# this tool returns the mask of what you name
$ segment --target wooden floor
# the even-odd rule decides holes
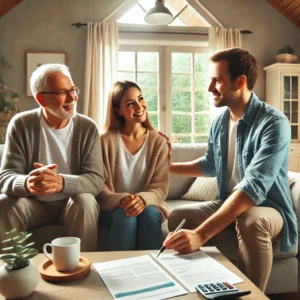
[[[272,300],[299,300],[300,298],[300,292],[295,292],[295,293],[280,294],[266,295]]]

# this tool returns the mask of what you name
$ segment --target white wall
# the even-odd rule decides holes
[[[221,22],[223,26],[229,28],[233,27],[243,29],[248,29],[254,32],[250,35],[242,35],[242,46],[252,53],[258,61],[260,70],[258,80],[254,90],[261,99],[265,101],[265,73],[262,69],[266,66],[276,62],[275,57],[277,49],[288,44],[295,49],[298,57],[298,62],[300,62],[300,29],[298,28],[274,8],[265,0],[197,0],[203,5]]]
[[[67,52],[68,60],[74,82],[83,89],[86,34],[86,27],[77,29],[70,24],[76,22],[100,21],[118,7],[123,1],[117,0],[24,0],[10,12],[0,19],[0,48],[5,54],[13,66],[13,70],[8,73],[6,84],[20,94],[22,111],[38,106],[32,98],[25,97],[26,90],[25,79],[25,57],[26,51],[52,51]],[[274,62],[277,48],[289,44],[296,49],[300,62],[300,30],[270,5],[267,1],[257,0],[199,0],[224,26],[252,30],[254,34],[243,36],[242,42],[244,47],[250,51],[259,61],[260,67],[259,79],[255,91],[261,99],[265,100],[265,75],[261,68]],[[79,111],[82,111],[82,103],[79,103]]]
[[[123,1],[118,0],[25,0],[0,19],[0,48],[13,66],[13,70],[7,73],[6,85],[20,94],[21,110],[27,110],[38,106],[33,98],[25,97],[26,93],[25,59],[27,51],[50,51],[67,52],[67,58],[68,62],[74,82],[81,87],[83,95],[84,75],[85,49],[87,27],[82,27],[77,29],[70,24],[77,22],[85,23],[89,21],[95,22],[100,21],[106,16],[116,9]],[[82,112],[82,103],[79,100],[78,108]]]

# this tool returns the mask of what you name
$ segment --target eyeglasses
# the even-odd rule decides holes
[[[59,92],[39,92],[39,94],[43,94],[58,95],[62,98],[66,99],[69,95],[73,96],[75,95],[79,95],[80,91],[80,88],[79,87],[76,87],[72,88],[72,89]]]

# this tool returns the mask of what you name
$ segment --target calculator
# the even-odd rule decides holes
[[[214,282],[212,283],[208,283],[198,284],[196,287],[197,291],[198,291],[207,299],[236,299],[241,296],[246,295],[251,293],[251,291],[242,291],[237,288],[233,285],[228,283],[229,282]]]

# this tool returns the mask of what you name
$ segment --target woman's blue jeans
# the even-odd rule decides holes
[[[161,215],[158,209],[153,206],[147,206],[139,216],[135,217],[127,217],[123,208],[118,208],[110,212],[101,211],[99,223],[110,230],[109,235],[108,250],[146,250],[159,249],[162,245],[163,239],[161,225]]]

